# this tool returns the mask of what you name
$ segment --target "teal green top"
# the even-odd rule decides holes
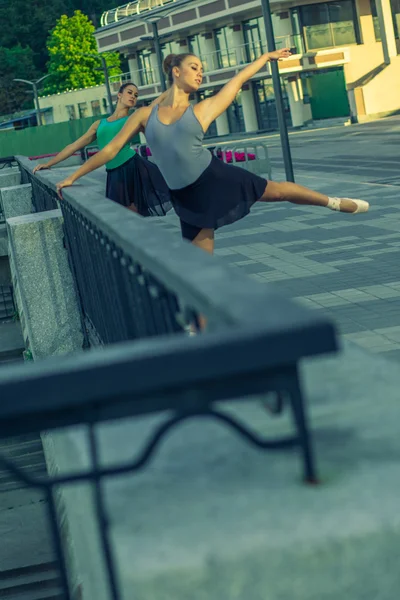
[[[129,117],[128,116],[110,122],[105,118],[101,120],[97,129],[97,140],[100,150],[104,148],[121,130]],[[130,146],[133,140],[130,140],[119,152],[113,159],[106,164],[106,170],[114,169],[122,165],[132,158],[137,153]]]

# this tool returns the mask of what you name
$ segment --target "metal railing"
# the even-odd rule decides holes
[[[162,7],[177,1],[178,0],[134,0],[134,1],[104,12],[101,16],[101,26],[105,26],[119,21],[132,16],[139,15],[153,9]]]
[[[213,52],[201,55],[201,59],[206,72],[212,72],[232,67],[243,66],[255,60],[268,50],[266,41],[256,41],[247,43],[228,49],[218,49]],[[277,49],[284,48],[291,48],[293,53],[303,53],[304,51],[302,39],[300,35],[290,35],[286,36],[279,36],[275,38],[275,42]]]
[[[7,157],[1,157],[0,160],[0,172],[6,172],[6,169],[8,169],[12,167],[16,167],[19,165],[18,164],[15,159],[14,156],[9,156]],[[3,224],[5,222],[4,215],[2,208],[1,201],[0,204],[0,224]]]
[[[32,168],[24,168],[21,164],[21,184],[32,184],[32,205],[36,213],[37,212],[42,212],[50,210],[54,210],[58,208],[58,202],[56,193],[52,190],[39,177],[35,177],[32,172]],[[27,160],[27,164],[29,165],[29,160]]]
[[[0,285],[0,321],[8,321],[13,318],[16,314],[16,309],[14,300],[13,289],[12,285]]]
[[[272,168],[267,147],[264,143],[256,142],[235,143],[233,146],[231,142],[221,143],[216,145],[208,146],[211,153],[224,162],[228,164],[232,164],[237,167],[243,168],[257,175],[265,177],[269,180],[272,179]]]
[[[262,450],[297,447],[301,450],[304,479],[315,482],[317,476],[297,366],[301,358],[337,350],[334,327],[325,316],[297,305],[278,294],[269,286],[259,284],[169,233],[151,219],[144,219],[108,200],[97,191],[82,186],[65,189],[61,206],[65,224],[65,240],[80,306],[87,344],[92,349],[78,355],[0,370],[0,438],[63,428],[84,423],[87,427],[91,467],[46,477],[32,477],[0,455],[0,465],[24,482],[45,492],[53,540],[60,567],[65,600],[71,599],[63,538],[59,528],[55,491],[73,483],[90,482],[93,488],[102,550],[106,565],[111,600],[122,600],[122,593],[118,581],[109,527],[110,522],[103,495],[103,484],[111,478],[140,471],[149,463],[162,441],[178,425],[192,418],[214,419]],[[99,464],[98,425],[106,421],[162,412],[166,416],[134,460],[107,466]],[[268,407],[271,414],[279,415],[286,409],[292,413],[294,434],[276,439],[267,439],[254,432],[248,425],[222,407],[221,402],[279,391],[279,398]],[[24,180],[32,182],[33,204],[48,210],[51,204],[57,204],[55,188],[57,173],[48,172],[32,177],[32,165],[28,159],[18,157]],[[185,325],[199,322],[199,315],[206,319],[206,329],[194,337],[185,334]]]
[[[0,170],[7,168],[19,166],[14,157],[15,156],[7,156],[9,157],[4,157],[0,158]]]
[[[217,72],[225,69],[244,66],[261,56],[262,53],[267,52],[266,42],[254,42],[245,44],[229,49],[216,50],[200,56],[206,74]],[[147,69],[140,69],[109,77],[115,93],[119,87],[123,83],[128,81],[133,82],[143,87],[150,85],[154,85],[159,83],[159,75],[157,70],[151,68]],[[277,49],[287,47],[292,49],[292,53],[304,54],[304,45],[301,35],[281,36],[275,39]]]
[[[124,83],[130,82],[140,86],[141,88],[159,83],[159,78],[157,72],[152,68],[147,69],[139,69],[117,75],[111,76],[109,79],[111,87],[114,93],[118,92],[119,87]]]

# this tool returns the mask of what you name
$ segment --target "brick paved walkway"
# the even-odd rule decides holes
[[[263,284],[270,283],[276,285],[283,293],[316,310],[323,310],[333,318],[344,337],[373,352],[385,353],[386,357],[400,360],[400,187],[396,185],[369,184],[364,181],[342,181],[338,187],[338,177],[332,176],[311,175],[301,170],[295,181],[330,195],[338,195],[366,199],[372,204],[368,214],[352,216],[323,209],[288,205],[256,205],[248,217],[233,225],[222,229],[216,235],[216,255],[231,266],[242,269],[251,277]],[[178,233],[178,224],[175,215],[168,215],[162,225]],[[274,179],[283,179],[285,175],[274,170]]]

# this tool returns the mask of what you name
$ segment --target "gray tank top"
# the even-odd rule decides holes
[[[163,124],[158,117],[158,104],[153,109],[148,120],[145,131],[145,135],[155,161],[161,172],[168,186],[171,190],[183,188],[195,182],[210,164],[212,157],[211,153],[202,145],[204,133],[201,125],[195,115],[191,104],[179,120],[169,125]]]

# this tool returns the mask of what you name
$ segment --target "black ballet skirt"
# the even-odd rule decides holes
[[[126,162],[118,167],[107,171],[106,197],[124,206],[128,206],[134,204],[139,214],[146,217],[153,216],[163,216],[172,208],[171,195],[169,189],[157,166],[151,162],[136,154]]]
[[[215,230],[225,225],[231,224],[239,220],[248,214],[253,204],[263,196],[268,182],[267,180],[242,168],[227,164],[213,156],[210,164],[195,182],[183,188],[171,191],[173,206],[182,223],[184,223],[199,229],[208,228]]]

